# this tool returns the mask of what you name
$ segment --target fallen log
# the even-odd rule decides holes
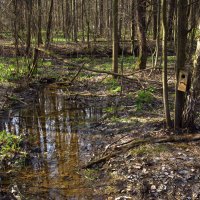
[[[85,65],[80,65],[76,63],[68,62],[68,60],[63,58],[60,56],[52,52],[51,52],[48,50],[41,48],[34,48],[41,52],[45,53],[47,55],[52,57],[66,65],[71,66],[75,68],[78,68],[80,71],[83,70],[96,73],[111,75],[116,77],[120,77],[132,82],[136,81],[137,80],[138,82],[142,81],[146,81],[142,79],[141,78],[139,79],[140,78],[134,79],[129,77],[125,75],[120,74],[108,71],[102,70],[92,69],[88,67],[83,66]],[[148,82],[154,83],[158,83],[158,81],[148,80]],[[78,74],[80,73],[79,71]]]
[[[106,155],[99,158],[88,163],[84,166],[82,167],[83,169],[90,168],[106,163],[108,160],[117,156],[120,154],[126,153],[128,151],[132,149],[141,146],[139,145],[154,144],[173,143],[180,143],[191,142],[200,141],[200,134],[189,134],[185,135],[176,135],[167,137],[159,138],[150,138],[138,140],[134,139],[129,141],[124,144],[119,145],[121,146],[116,146],[112,151],[112,152]]]

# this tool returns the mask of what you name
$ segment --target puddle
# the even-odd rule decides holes
[[[68,100],[67,97],[62,89],[56,89],[49,86],[39,93],[39,97],[31,106],[8,113],[8,117],[1,121],[1,126],[8,131],[18,135],[23,134],[31,136],[32,140],[36,147],[30,165],[24,166],[22,170],[20,170],[17,176],[12,177],[6,176],[6,179],[0,179],[0,188],[9,190],[13,187],[17,188],[20,192],[24,199],[53,199],[57,200],[68,199],[97,199],[91,195],[93,194],[92,184],[82,176],[79,169],[80,165],[90,159],[93,146],[90,138],[95,137],[88,133],[84,133],[80,130],[84,127],[89,127],[91,123],[97,121],[102,115],[102,108],[87,108],[77,102]]]

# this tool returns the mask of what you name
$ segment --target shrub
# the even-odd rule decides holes
[[[10,165],[7,163],[15,163],[16,161],[15,157],[16,158],[17,157],[21,159],[22,157],[24,158],[26,154],[22,150],[20,146],[20,144],[22,141],[22,140],[21,136],[13,135],[15,134],[7,133],[6,131],[2,131],[1,133],[0,131],[0,163],[5,163],[3,164]],[[17,156],[17,155],[21,155],[22,156]]]
[[[153,99],[153,95],[151,94],[155,91],[154,90],[153,88],[149,88],[147,89],[138,91],[137,93],[136,100],[136,104],[137,110],[140,110],[144,108],[144,106],[151,106]]]

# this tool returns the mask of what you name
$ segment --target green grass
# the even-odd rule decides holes
[[[166,145],[158,144],[160,145],[142,145],[137,148],[131,150],[131,154],[135,156],[153,155],[157,155],[168,151],[169,150]]]
[[[9,81],[20,79],[20,78],[28,73],[28,65],[30,64],[31,60],[29,60],[23,57],[19,57],[18,60],[19,71],[17,74],[17,62],[16,58],[0,57],[0,82],[4,82]],[[40,59],[39,58],[38,65],[39,66],[50,67],[52,66],[52,62],[48,60],[47,61]]]
[[[17,69],[16,58],[10,58],[0,57],[0,81],[5,81],[18,78],[18,76],[19,76],[27,71],[27,69],[25,69],[25,60],[23,58],[19,58],[18,61],[20,67],[19,72],[19,74],[16,74]]]
[[[88,65],[94,67],[96,69],[108,71],[112,71],[112,58],[106,57],[98,58],[94,58],[96,59],[87,56],[83,56],[85,57],[73,58],[71,60],[72,62],[81,63],[88,63]],[[136,66],[136,63],[137,59],[136,59],[132,56],[127,56],[122,58],[120,55],[118,62],[119,69],[119,73],[121,73],[121,64],[123,59],[123,64],[124,70],[129,69],[134,70]]]
[[[13,34],[10,32],[3,32],[5,33],[1,33],[0,36],[1,37],[5,39],[9,39],[13,37]]]
[[[92,181],[97,179],[98,177],[98,170],[94,169],[87,169],[83,171],[84,177],[87,178],[87,179]]]
[[[151,106],[151,105],[153,101],[153,96],[154,88],[149,88],[144,90],[140,90],[137,92],[136,99],[136,106],[137,110],[141,110],[142,109],[146,106]]]
[[[176,56],[168,56],[168,63],[175,63],[176,59]]]
[[[13,161],[11,162],[15,162],[17,161],[13,159],[15,156],[20,154],[21,156],[21,158],[26,156],[25,152],[23,152],[20,146],[20,144],[22,140],[21,136],[18,136],[11,133],[7,133],[6,131],[2,131],[1,133],[0,131],[0,163],[4,162]]]
[[[53,38],[53,43],[58,43],[56,42],[62,43],[66,43],[66,39],[62,36],[57,36]]]

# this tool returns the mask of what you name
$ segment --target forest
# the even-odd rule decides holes
[[[200,0],[0,0],[0,189],[0,200],[7,200],[160,200],[200,200],[200,53]]]

